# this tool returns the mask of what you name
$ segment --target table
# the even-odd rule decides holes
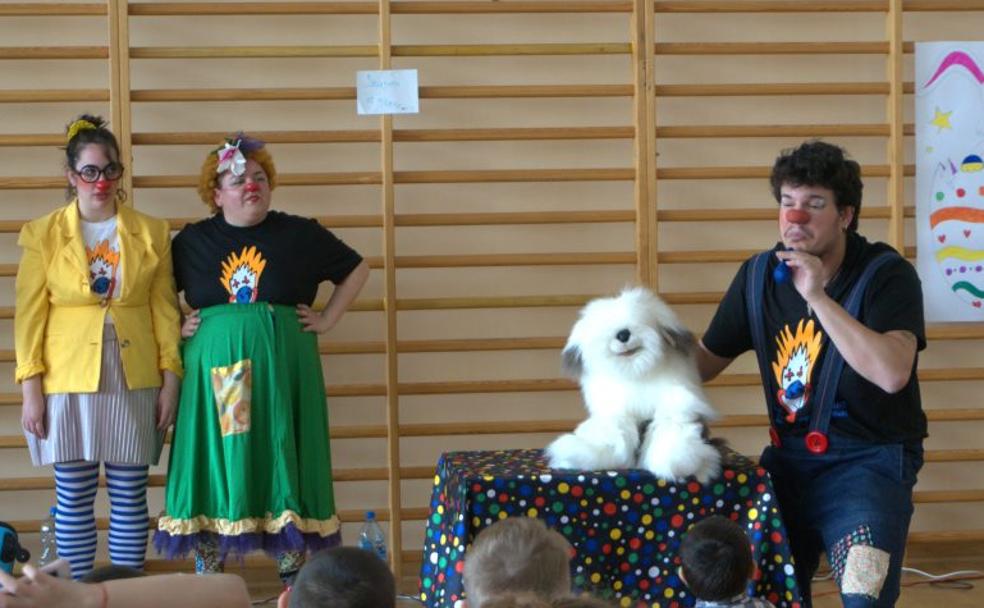
[[[747,529],[758,569],[748,591],[773,602],[778,608],[800,608],[801,601],[793,570],[787,538],[767,472],[734,452],[727,456],[722,477],[704,486],[694,482],[675,484],[661,481],[645,470],[579,471],[550,469],[542,450],[511,450],[449,452],[442,455],[437,466],[425,536],[420,579],[420,598],[431,608],[460,608],[463,597],[462,575],[465,552],[480,530],[508,516],[535,516],[565,536],[577,552],[570,565],[575,589],[614,601],[617,606],[676,608],[692,606],[694,599],[676,574],[679,563],[676,556],[680,538],[690,525],[711,514],[727,515]]]

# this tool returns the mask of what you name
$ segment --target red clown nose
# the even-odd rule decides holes
[[[260,188],[259,184],[255,182],[248,182],[245,188],[247,192],[257,192],[261,189]]]
[[[105,180],[100,180],[95,183],[95,189],[100,192],[105,192],[109,191],[112,185],[112,182]]]
[[[784,211],[785,218],[788,223],[797,224],[807,224],[810,220],[810,213],[801,209],[791,208]]]

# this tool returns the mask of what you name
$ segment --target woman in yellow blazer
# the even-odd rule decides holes
[[[109,546],[112,563],[143,568],[148,526],[146,487],[148,466],[159,460],[165,430],[174,420],[181,370],[179,351],[179,315],[172,271],[169,227],[165,221],[151,218],[121,204],[126,193],[118,186],[123,173],[118,143],[99,117],[84,115],[69,126],[66,147],[67,177],[72,200],[68,205],[23,226],[18,243],[24,249],[16,280],[15,340],[17,361],[16,380],[22,384],[24,403],[22,421],[34,465],[54,464],[57,496],[56,533],[59,555],[70,562],[75,578],[91,571],[97,544],[93,507],[101,461],[105,464],[111,508]]]

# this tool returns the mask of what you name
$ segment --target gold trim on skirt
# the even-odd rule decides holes
[[[336,514],[327,520],[307,519],[300,517],[295,511],[287,510],[274,519],[271,512],[260,518],[245,518],[236,521],[199,516],[189,519],[178,519],[167,516],[161,516],[158,522],[158,529],[173,536],[191,535],[201,532],[211,532],[226,536],[236,536],[256,533],[279,534],[289,524],[293,524],[301,533],[316,533],[324,537],[337,533],[340,528],[340,521]]]

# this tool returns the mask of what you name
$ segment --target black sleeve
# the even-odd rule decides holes
[[[863,318],[865,326],[880,333],[897,330],[910,331],[917,339],[917,350],[922,350],[926,347],[925,326],[921,283],[915,269],[907,260],[901,258],[895,262],[891,262],[877,273],[865,293]]]
[[[703,345],[712,353],[720,357],[733,358],[753,348],[751,333],[747,312],[745,294],[746,278],[750,264],[747,260],[741,267],[732,282],[702,338]]]
[[[186,268],[185,259],[185,230],[183,229],[173,237],[171,251],[172,259],[172,265],[176,286],[176,292],[179,293],[183,292],[185,288],[184,274],[183,269]]]
[[[318,281],[328,280],[335,284],[342,282],[363,260],[362,256],[327,229],[320,225],[317,221],[312,219],[309,224],[311,238],[310,242],[312,255]]]

